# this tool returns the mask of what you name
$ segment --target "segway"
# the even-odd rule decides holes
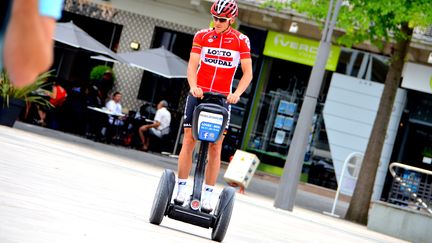
[[[211,240],[220,241],[224,239],[230,220],[234,205],[235,195],[235,189],[232,187],[225,187],[221,193],[215,209],[213,213],[207,213],[201,210],[201,194],[205,172],[205,168],[207,161],[207,155],[209,143],[215,143],[221,138],[227,123],[228,117],[228,111],[223,106],[223,102],[226,102],[226,97],[220,94],[211,92],[205,92],[204,97],[201,102],[195,109],[193,115],[192,131],[194,139],[201,141],[194,173],[194,179],[193,192],[190,199],[186,205],[177,205],[171,202],[173,192],[175,184],[175,175],[172,170],[166,169],[163,173],[158,186],[153,203],[149,219],[150,223],[158,225],[162,222],[164,216],[205,228],[212,228]]]

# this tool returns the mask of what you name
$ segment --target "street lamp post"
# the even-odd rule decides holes
[[[336,5],[333,10],[334,0],[331,0],[324,28],[317,55],[315,64],[313,67],[297,123],[291,144],[285,164],[282,177],[278,188],[274,204],[275,207],[291,211],[293,208],[299,180],[309,137],[311,130],[313,116],[316,108],[317,100],[321,87],[327,61],[330,51],[332,34],[336,21],[339,10],[342,4],[342,0],[337,0]]]

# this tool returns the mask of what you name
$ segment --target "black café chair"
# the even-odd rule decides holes
[[[135,136],[135,130],[136,125],[135,118],[137,112],[133,110],[130,110],[127,115],[123,125],[121,128],[121,144],[128,147],[132,145],[134,134]]]
[[[150,137],[149,151],[150,151],[158,153],[167,152],[171,143],[171,137],[172,131],[169,132],[169,133],[159,138],[159,137],[152,135]]]
[[[149,149],[151,151],[160,153],[165,152],[171,152],[175,142],[175,138],[176,132],[178,128],[179,127],[175,126],[179,124],[179,120],[174,116],[172,116],[169,128],[170,129],[168,134],[164,135],[160,138],[155,136],[151,136],[150,138],[150,142]]]

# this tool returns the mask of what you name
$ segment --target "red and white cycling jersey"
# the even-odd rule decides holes
[[[200,65],[197,74],[197,83],[198,87],[202,88],[204,92],[208,92],[208,91],[220,93],[227,95],[231,92],[233,78],[240,60],[250,58],[250,45],[249,38],[235,29],[229,28],[226,32],[218,34],[214,29],[205,29],[198,32],[195,35],[191,52],[194,53],[200,54]]]

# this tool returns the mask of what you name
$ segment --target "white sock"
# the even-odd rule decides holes
[[[214,186],[209,186],[211,185],[204,184],[204,187],[202,197],[203,201],[206,200],[207,200],[211,201],[212,191],[213,193]]]
[[[178,195],[181,194],[185,194],[185,193],[187,189],[187,183],[188,179],[180,179],[179,177],[178,182]]]

